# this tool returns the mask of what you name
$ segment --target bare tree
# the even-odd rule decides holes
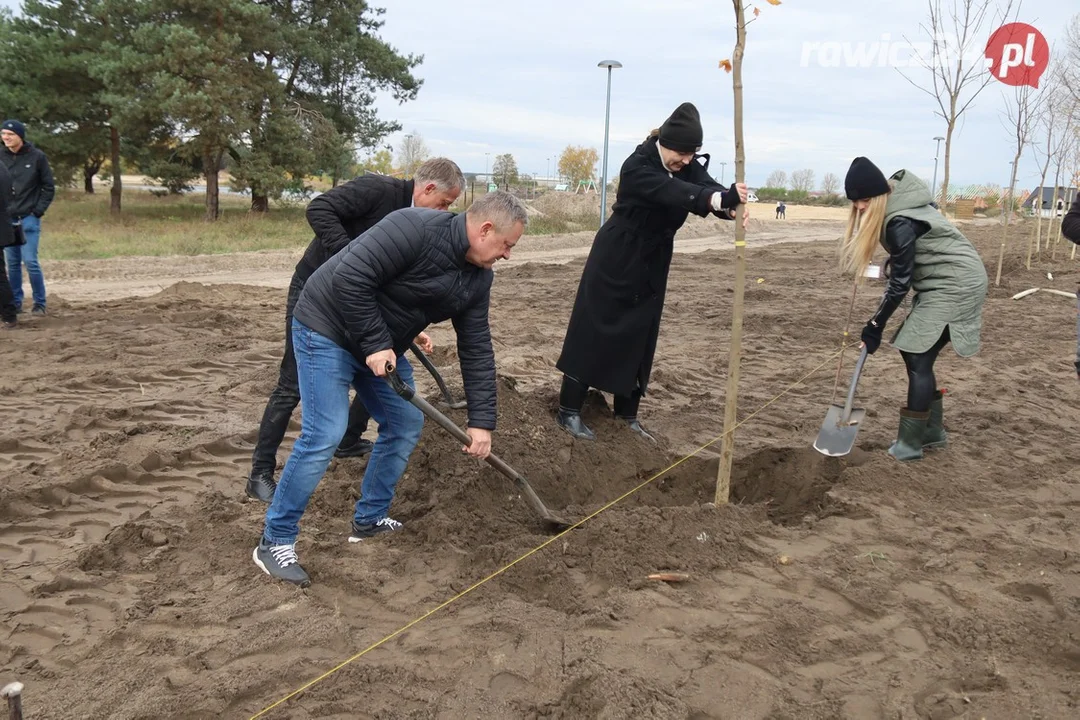
[[[840,182],[838,176],[833,173],[826,173],[823,178],[822,183],[822,191],[828,195],[834,195],[838,193]]]
[[[785,171],[781,170],[774,170],[768,177],[766,183],[766,187],[773,188],[786,188],[787,184],[787,175]]]
[[[1034,122],[1033,117],[1044,98],[1044,93],[1040,93],[1037,89],[1025,84],[1013,88],[1011,92],[1003,92],[1006,110],[1007,127],[1012,138],[1014,154],[1011,164],[1010,183],[1006,202],[1001,203],[1004,216],[1004,225],[995,279],[995,286],[1000,286],[1001,273],[1011,218],[1015,209],[1015,192],[1018,163],[1031,138]]]
[[[801,192],[808,192],[812,190],[814,185],[814,171],[811,169],[801,169],[791,173],[791,187],[792,191]]]
[[[992,27],[999,25],[1012,13],[1013,0],[1006,0],[1003,12],[991,13],[998,4],[995,0],[952,0],[951,6],[943,10],[941,0],[928,0],[929,17],[925,23],[920,24],[920,31],[928,36],[932,50],[930,58],[917,51],[915,55],[919,64],[931,73],[930,87],[918,84],[901,71],[901,75],[917,88],[924,91],[936,100],[939,109],[935,111],[946,123],[943,177],[940,192],[940,205],[944,210],[950,176],[950,162],[953,134],[962,115],[993,78],[984,63],[969,59],[976,57],[982,62],[981,48],[974,44],[986,41],[982,30],[988,19],[997,22]],[[912,47],[918,48],[920,44],[912,43]]]
[[[1041,254],[1043,218],[1044,191],[1047,174],[1054,155],[1054,143],[1060,123],[1058,116],[1062,109],[1068,105],[1069,95],[1062,82],[1064,69],[1063,65],[1054,65],[1046,75],[1047,79],[1043,82],[1044,100],[1035,110],[1033,116],[1034,127],[1033,131],[1035,139],[1031,143],[1032,153],[1040,169],[1040,179],[1037,188],[1037,196],[1031,199],[1036,219],[1036,232],[1029,240],[1025,266],[1030,271],[1033,252]]]
[[[421,135],[414,131],[404,137],[398,153],[398,163],[405,177],[411,177],[422,162],[430,157],[430,152]]]

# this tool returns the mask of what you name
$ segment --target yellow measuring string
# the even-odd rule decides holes
[[[469,594],[587,522],[633,495],[654,481],[721,440],[727,433],[732,432],[775,403],[786,394],[827,365],[845,349],[846,345],[801,377],[733,427],[638,485],[506,565],[369,646],[255,714],[249,720],[256,720],[277,707],[333,675],[355,661]]]

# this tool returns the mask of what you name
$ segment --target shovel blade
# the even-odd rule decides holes
[[[814,443],[814,448],[826,456],[835,457],[847,455],[852,450],[860,424],[866,415],[864,409],[853,407],[846,422],[843,421],[844,407],[836,405],[831,405],[828,411],[817,438]]]

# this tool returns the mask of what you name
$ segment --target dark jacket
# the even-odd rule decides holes
[[[640,144],[621,166],[616,202],[610,218],[597,233],[582,274],[557,368],[567,375],[591,387],[621,395],[629,395],[637,388],[644,395],[651,371],[665,297],[667,278],[674,247],[674,236],[691,212],[703,218],[711,213],[711,196],[716,192],[725,192],[724,207],[733,207],[739,198],[718,183],[707,172],[708,156],[698,157],[672,177],[661,162],[655,137]]]
[[[305,217],[316,234],[296,268],[296,274],[304,281],[327,260],[349,244],[353,240],[395,210],[411,207],[414,181],[406,181],[375,174],[369,174],[354,179],[314,198],[308,205]]]
[[[423,208],[406,208],[387,216],[323,264],[308,280],[295,308],[294,318],[351,352],[363,364],[369,354],[392,348],[399,357],[428,325],[450,319],[457,333],[457,348],[468,408],[468,424],[473,428],[494,430],[496,421],[496,395],[495,364],[488,317],[493,272],[468,263],[465,258],[469,245],[465,226],[466,216]]]
[[[9,199],[11,195],[11,181],[10,174],[6,168],[0,162],[0,248],[12,246],[15,240],[9,212]],[[4,282],[8,282],[5,276]]]
[[[55,185],[52,172],[45,154],[29,142],[24,142],[18,153],[13,153],[5,145],[0,152],[0,160],[10,173],[11,179],[10,203],[8,210],[12,219],[19,219],[31,215],[42,217],[46,212],[55,196]]]
[[[1062,234],[1068,239],[1076,244],[1080,244],[1080,195],[1078,195],[1074,201],[1069,211],[1064,217],[1062,221]]]

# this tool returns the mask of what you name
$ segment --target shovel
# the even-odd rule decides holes
[[[847,455],[853,448],[859,425],[865,416],[865,410],[861,408],[852,408],[856,388],[868,353],[865,346],[857,362],[845,404],[841,406],[832,404],[829,408],[820,431],[814,443],[814,448],[826,456],[835,457]]]
[[[539,498],[525,477],[516,471],[491,452],[485,461],[516,484],[530,507],[541,520],[546,529],[559,532],[567,529],[572,525],[550,511]],[[466,446],[470,445],[472,441],[468,434],[442,413],[421,397],[398,376],[392,365],[388,363],[386,368],[388,381],[396,392],[404,399],[408,401]]]
[[[417,347],[415,343],[410,343],[410,348],[423,365],[429,372],[435,380],[443,396],[445,405],[452,409],[459,409],[467,407],[467,400],[454,401],[452,396],[446,384],[438,371],[424,353]]]

